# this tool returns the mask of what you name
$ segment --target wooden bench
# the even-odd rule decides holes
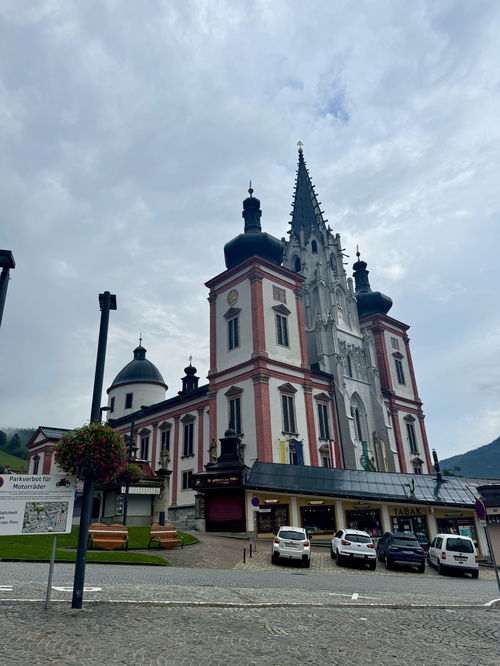
[[[176,528],[170,522],[165,525],[153,524],[150,529],[150,538],[148,546],[149,549],[152,544],[157,544],[158,549],[159,547],[170,549],[174,548],[180,545],[183,549],[183,542],[182,538],[177,536]]]
[[[89,528],[88,548],[94,547],[98,547],[105,550],[123,549],[128,550],[128,530],[126,526],[121,524],[116,524],[108,525],[101,523],[92,523]]]

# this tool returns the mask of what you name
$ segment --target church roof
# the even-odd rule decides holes
[[[226,267],[229,269],[241,263],[252,256],[256,255],[281,266],[283,258],[283,246],[280,240],[267,233],[262,232],[260,219],[262,214],[260,207],[260,200],[253,196],[253,190],[250,183],[249,196],[243,201],[243,211],[242,215],[245,220],[244,232],[225,244],[224,250]]]
[[[357,254],[358,260],[353,264],[355,284],[355,295],[357,302],[358,317],[361,318],[375,314],[387,314],[393,303],[390,297],[378,291],[374,292],[371,288],[368,277],[367,262],[360,260],[360,254],[358,249]]]
[[[307,239],[312,228],[325,225],[326,220],[323,219],[323,214],[320,208],[320,203],[317,198],[304,158],[302,149],[300,146],[299,153],[297,175],[294,194],[291,225],[292,227],[291,233],[299,239],[301,230],[305,231],[303,236]]]
[[[153,363],[146,359],[146,349],[140,344],[134,351],[134,359],[125,366],[117,375],[112,383],[111,387],[126,383],[144,382],[148,383],[152,382],[162,384],[167,390],[167,387],[160,372]]]

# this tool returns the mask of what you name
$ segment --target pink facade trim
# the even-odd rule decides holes
[[[255,412],[256,434],[257,456],[260,462],[273,462],[271,416],[269,394],[268,376],[258,372],[254,377],[254,396]]]
[[[200,408],[198,411],[198,441],[197,464],[197,471],[202,473],[203,469],[203,445],[204,423],[204,408]]]
[[[176,416],[174,419],[174,435],[173,458],[172,490],[172,500],[171,504],[176,506],[177,502],[178,481],[179,461],[179,441],[180,421],[180,417]]]
[[[53,449],[46,449],[45,451],[44,449],[44,454],[43,465],[42,474],[50,474],[52,461]]]
[[[310,464],[313,466],[318,466],[318,455],[316,439],[316,432],[314,418],[314,411],[312,399],[312,389],[309,387],[304,387],[304,394],[306,417],[306,421],[308,437],[310,458]]]
[[[424,450],[425,457],[427,468],[427,473],[431,474],[433,471],[433,466],[431,461],[431,457],[426,432],[423,413],[419,417],[420,428]]]
[[[209,376],[217,372],[217,323],[216,318],[217,314],[216,301],[216,297],[212,297],[214,298],[209,299],[210,305],[210,365]]]
[[[264,313],[264,304],[262,279],[260,275],[255,273],[250,276],[252,319],[253,349],[253,356],[260,355],[266,354]]]
[[[301,359],[302,368],[309,368],[307,345],[305,326],[305,322],[303,305],[302,292],[301,288],[295,291],[296,299],[296,305],[298,329],[299,335]]]
[[[414,370],[409,343],[409,338],[405,334],[404,339],[405,348],[406,352],[406,356],[409,368],[412,385],[414,396],[416,401],[420,401],[418,394],[418,392],[416,380]]]
[[[398,456],[400,468],[400,472],[407,473],[406,457],[405,458],[401,432],[398,416],[398,411],[391,408],[391,416],[395,437],[396,448]]]

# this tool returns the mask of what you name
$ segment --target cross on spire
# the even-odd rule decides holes
[[[303,152],[303,142],[299,140],[297,143],[298,148],[298,152],[301,153]]]

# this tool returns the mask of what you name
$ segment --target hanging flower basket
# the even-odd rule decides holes
[[[106,424],[93,422],[65,434],[57,444],[54,451],[55,461],[62,470],[83,480],[86,474],[91,474],[95,481],[102,483],[110,483],[117,477],[124,468],[126,463],[126,447],[123,437],[116,431]]]
[[[133,484],[139,482],[142,477],[142,471],[139,465],[132,463],[127,463],[117,477],[117,482],[121,484]]]

